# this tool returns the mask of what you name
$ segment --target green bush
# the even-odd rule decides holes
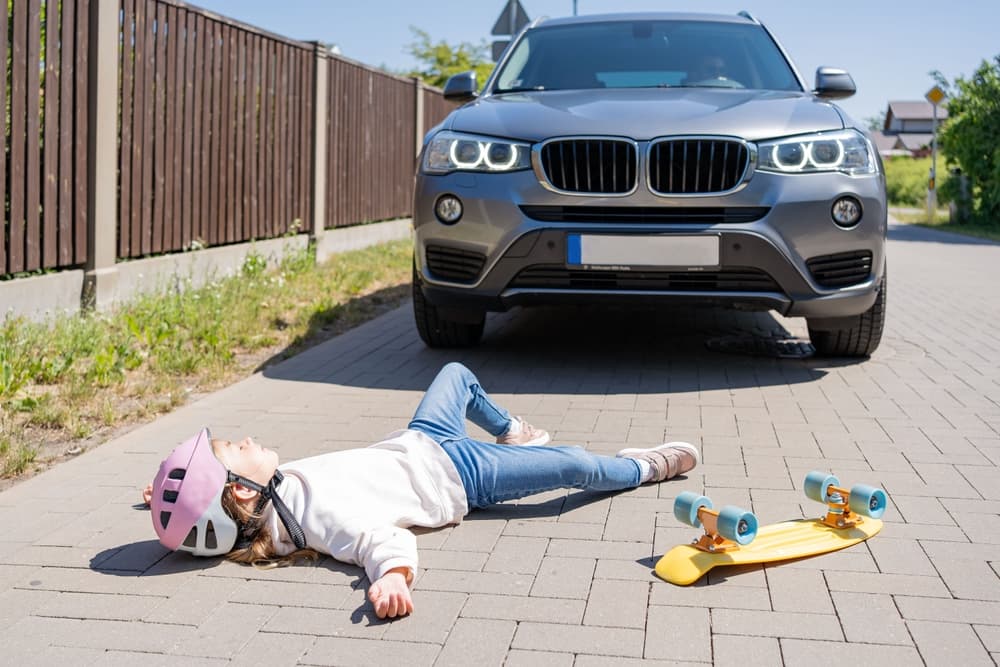
[[[932,161],[930,157],[914,158],[903,156],[895,156],[885,160],[887,198],[891,206],[906,206],[921,207],[926,205],[926,198],[929,175]],[[952,189],[948,185],[949,177],[943,156],[939,154],[937,162],[937,183],[939,204],[946,204],[950,199]]]
[[[949,118],[940,138],[942,146],[970,179],[975,207],[974,217],[979,224],[993,227],[1000,226],[1000,142],[996,141],[1000,133],[1000,54],[989,61],[984,60],[970,78],[957,78],[948,106]]]

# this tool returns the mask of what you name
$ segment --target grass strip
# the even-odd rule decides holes
[[[144,295],[110,312],[58,316],[43,324],[20,318],[9,318],[0,325],[0,478],[8,479],[38,471],[65,456],[76,454],[106,439],[118,429],[151,420],[187,402],[189,398],[227,385],[394,308],[408,298],[412,251],[408,239],[341,254],[316,265],[312,249],[297,251],[270,270],[261,254],[250,253],[238,273],[196,288],[189,284]]]

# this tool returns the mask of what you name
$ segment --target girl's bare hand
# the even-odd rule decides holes
[[[393,618],[413,613],[413,602],[407,582],[407,574],[399,570],[392,570],[381,577],[369,589],[368,596],[373,605],[378,618]]]

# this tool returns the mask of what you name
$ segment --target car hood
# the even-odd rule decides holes
[[[773,91],[696,88],[652,89],[609,89],[513,93],[483,97],[456,110],[445,125],[454,130],[517,139],[534,142],[555,136],[584,135],[624,136],[643,141],[665,135],[690,134],[717,134],[741,137],[752,141],[845,127],[843,118],[834,105],[806,93]]]

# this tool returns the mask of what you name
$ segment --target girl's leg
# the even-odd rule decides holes
[[[462,364],[453,362],[444,366],[429,387],[409,424],[409,428],[422,431],[439,443],[450,439],[466,437],[465,419],[469,420],[493,435],[502,436],[510,427],[511,417],[507,411],[493,402],[482,388],[474,374]]]
[[[530,446],[514,448],[463,438],[442,442],[442,446],[454,462],[465,487],[470,509],[546,491],[563,488],[571,488],[601,491],[614,491],[637,487],[641,482],[641,467],[634,459],[595,455],[580,447],[542,447]]]

